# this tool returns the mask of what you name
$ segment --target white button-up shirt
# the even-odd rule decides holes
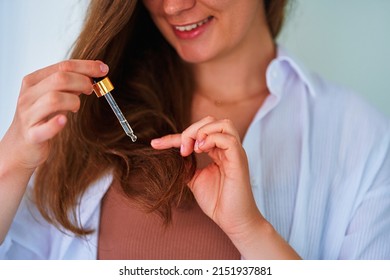
[[[253,192],[258,206],[264,216],[304,259],[390,259],[390,121],[351,92],[328,83],[316,75],[309,72],[279,47],[277,56],[268,67],[266,77],[270,94],[252,122],[243,141],[243,145],[248,155]],[[44,221],[26,194],[7,236],[0,248],[0,259],[95,259],[97,255],[98,234],[101,200],[113,180],[109,173],[90,186],[80,203],[80,220],[84,227],[95,229],[94,233],[84,238],[76,238],[71,233],[66,234]]]

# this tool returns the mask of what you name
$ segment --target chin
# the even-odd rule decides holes
[[[190,50],[186,49],[186,50],[181,49],[179,50],[178,51],[178,55],[186,62],[195,64],[197,63],[201,63],[209,61],[214,57],[209,53],[204,51],[196,50]]]

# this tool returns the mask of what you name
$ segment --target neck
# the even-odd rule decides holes
[[[263,31],[250,42],[244,44],[237,50],[206,62],[194,65],[194,70],[197,88],[196,93],[207,97],[213,100],[223,100],[227,102],[243,99],[248,99],[255,95],[266,94],[266,80],[265,75],[267,67],[276,54],[276,49],[272,38],[267,29]]]

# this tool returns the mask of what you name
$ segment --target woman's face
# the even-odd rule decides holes
[[[245,49],[246,45],[251,43],[259,34],[265,30],[266,22],[264,18],[263,4],[263,0],[143,0],[145,6],[150,13],[153,20],[160,31],[167,40],[176,50],[183,60],[193,63],[197,63],[206,62]]]

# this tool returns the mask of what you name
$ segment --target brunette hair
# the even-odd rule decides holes
[[[196,167],[194,156],[183,158],[176,149],[157,151],[150,147],[150,140],[168,134],[180,132],[188,126],[190,119],[190,109],[194,84],[190,67],[182,61],[156,28],[141,1],[131,0],[93,0],[90,5],[83,30],[77,40],[71,58],[102,60],[110,66],[109,76],[116,88],[114,92],[115,98],[139,139],[134,144],[123,132],[118,122],[106,102],[93,96],[81,96],[81,106],[78,113],[68,115],[68,124],[59,135],[51,141],[51,151],[47,161],[38,169],[34,189],[34,200],[43,217],[52,223],[78,235],[86,235],[94,230],[83,228],[78,219],[77,207],[88,186],[107,172],[113,172],[115,179],[119,180],[124,193],[129,197],[138,201],[140,206],[148,211],[157,211],[167,223],[171,219],[171,206],[193,201],[193,197],[186,184],[193,175]],[[265,0],[266,13],[273,36],[281,29],[285,0]]]
[[[264,0],[264,5],[266,16],[267,22],[272,36],[275,38],[278,36],[282,28],[284,22],[285,16],[285,9],[288,2],[288,0]]]

